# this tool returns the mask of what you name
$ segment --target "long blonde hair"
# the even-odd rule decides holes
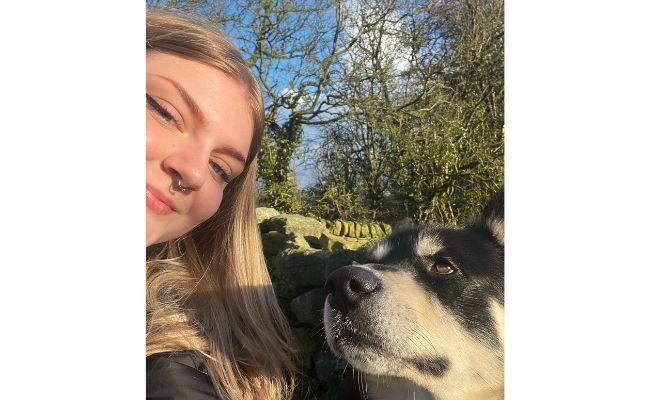
[[[147,355],[168,351],[193,350],[204,354],[208,373],[219,399],[278,399],[290,397],[294,386],[296,358],[291,331],[277,303],[263,256],[260,236],[255,216],[255,190],[257,154],[264,129],[264,113],[261,89],[238,49],[217,30],[194,17],[155,10],[147,14],[147,50],[175,54],[215,66],[243,84],[248,90],[251,110],[254,120],[254,135],[244,172],[226,186],[221,205],[216,214],[184,236],[160,245],[147,262],[147,331],[146,335]]]

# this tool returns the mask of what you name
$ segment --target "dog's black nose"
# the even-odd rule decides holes
[[[380,289],[380,280],[370,271],[365,268],[354,266],[346,266],[333,271],[328,277],[325,284],[325,294],[328,295],[330,306],[335,309],[343,311],[347,311],[357,305],[359,301],[368,295]]]

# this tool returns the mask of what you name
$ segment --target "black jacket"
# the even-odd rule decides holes
[[[169,352],[153,354],[146,358],[146,399],[151,400],[219,400],[206,372],[205,364],[201,355],[191,351],[181,351],[179,352]]]

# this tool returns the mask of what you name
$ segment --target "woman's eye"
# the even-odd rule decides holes
[[[177,122],[171,113],[163,106],[152,97],[148,94],[146,94],[147,106],[160,116],[165,122],[170,123],[177,123]]]
[[[445,262],[437,261],[439,262],[435,262],[431,268],[431,271],[441,275],[449,275],[455,272],[456,272],[456,268]]]
[[[210,161],[210,165],[214,172],[217,173],[226,184],[230,182],[231,180],[231,175],[220,165],[215,161]]]

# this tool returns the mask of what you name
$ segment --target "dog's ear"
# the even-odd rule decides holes
[[[504,246],[504,186],[502,186],[490,199],[479,216],[472,219],[465,226],[477,228],[489,234],[499,245]]]

